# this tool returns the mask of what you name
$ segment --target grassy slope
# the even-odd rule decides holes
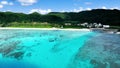
[[[20,23],[15,22],[11,23],[7,24],[8,25],[3,27],[7,27],[18,28],[53,28],[51,27],[61,28],[61,25],[56,24],[52,24],[46,23],[47,24],[43,23]],[[72,26],[67,25],[69,26],[62,26],[65,28],[85,28],[81,26],[76,26],[70,25]]]

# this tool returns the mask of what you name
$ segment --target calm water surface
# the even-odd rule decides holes
[[[55,30],[17,30],[7,29],[3,29],[1,30],[0,31],[0,68],[120,68],[120,35],[111,34],[101,33],[92,32],[86,31],[73,31]]]

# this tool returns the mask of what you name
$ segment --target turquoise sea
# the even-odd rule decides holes
[[[34,30],[16,29],[1,29],[0,32],[0,68],[120,68],[120,35],[103,33],[96,32],[90,31],[82,31],[76,30],[78,31],[62,30]]]

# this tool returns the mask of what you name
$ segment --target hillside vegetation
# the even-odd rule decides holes
[[[54,26],[63,25],[66,23],[71,23],[73,27],[74,26],[78,26],[75,24],[80,24],[85,22],[90,23],[100,23],[105,25],[120,26],[120,10],[115,10],[117,9],[112,10],[98,9],[94,9],[90,11],[82,11],[77,13],[75,12],[63,12],[65,13],[57,12],[52,12],[48,14],[44,15],[42,15],[36,12],[29,14],[20,13],[8,12],[0,12],[0,25],[1,27],[12,26],[16,26],[16,27],[20,25],[25,25],[32,24],[34,27],[37,22],[37,25],[41,25],[41,23],[44,24],[48,23],[48,25],[44,25],[50,27]],[[27,23],[29,24],[24,24]]]

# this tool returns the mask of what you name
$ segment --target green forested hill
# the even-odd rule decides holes
[[[118,25],[120,26],[120,10],[115,10],[117,9],[112,10],[98,9],[94,9],[90,11],[84,11],[76,13],[74,12],[63,12],[65,13],[57,12],[52,12],[48,14],[44,15],[38,14],[40,13],[35,12],[31,14],[18,13],[10,12],[0,12],[0,24],[8,24],[14,22],[21,23],[25,22],[23,23],[27,23],[30,22],[28,23],[39,22],[37,23],[45,22],[58,24],[69,23],[74,23],[74,24],[78,23],[82,23],[86,22],[91,23],[98,23],[110,25],[117,26],[115,25],[119,26]]]

